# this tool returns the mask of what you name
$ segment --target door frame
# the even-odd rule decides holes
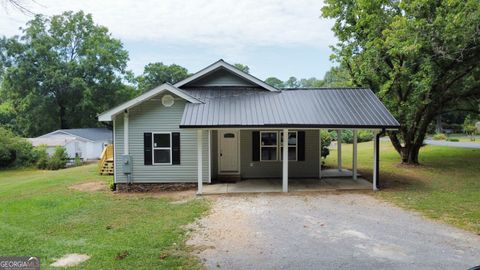
[[[217,171],[218,175],[240,175],[241,171],[241,162],[240,157],[241,159],[240,150],[241,152],[240,143],[241,140],[240,135],[241,133],[239,129],[220,129],[222,130],[217,130]],[[237,168],[239,169],[235,172],[225,172],[221,170],[221,158],[220,154],[221,150],[221,144],[222,136],[221,138],[222,133],[234,133],[237,139]]]

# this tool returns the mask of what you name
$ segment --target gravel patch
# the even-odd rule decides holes
[[[209,215],[197,221],[192,227],[193,231],[187,243],[193,247],[194,253],[204,261],[206,267],[210,269],[384,269],[466,269],[480,264],[480,236],[443,224],[428,220],[417,214],[397,207],[364,194],[340,194],[278,195],[258,194],[260,195],[220,196],[214,198],[213,209]]]

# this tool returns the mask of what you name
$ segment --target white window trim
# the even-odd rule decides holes
[[[259,140],[260,140],[259,146],[260,156],[260,161],[263,162],[274,162],[279,161],[278,156],[278,142],[279,144],[278,131],[273,130],[275,131],[260,131],[259,137],[260,136]],[[264,134],[265,133],[275,133],[277,137],[275,145],[262,145],[262,134]],[[276,148],[276,154],[275,159],[269,160],[263,160],[262,157],[262,149],[263,147],[274,148]]]
[[[288,161],[298,161],[298,131],[288,131],[288,133],[295,133],[296,143],[293,147],[293,145],[289,145],[288,148],[294,147],[295,149],[295,159],[293,160],[288,159],[290,160]],[[280,152],[279,150],[280,157],[280,161],[283,161],[283,157],[282,152],[281,153],[283,147],[283,143],[281,142],[279,144]],[[280,138],[284,138],[283,137],[283,131],[280,131],[279,134]],[[281,141],[283,139],[281,139],[279,140]]]
[[[259,147],[260,155],[260,162],[279,162],[283,161],[281,154],[281,149],[283,148],[283,144],[281,143],[283,131],[277,131],[273,130],[275,131],[260,131],[259,137],[260,143]],[[276,133],[277,135],[277,140],[276,145],[262,145],[262,134],[265,133]],[[271,160],[263,160],[262,157],[262,147],[267,147],[276,148],[277,150],[275,159]],[[287,133],[295,133],[296,139],[297,140],[295,145],[289,146],[290,147],[295,147],[296,153],[295,160],[289,160],[289,162],[297,162],[298,160],[298,131],[290,131]]]
[[[152,165],[161,165],[159,166],[166,165],[172,165],[172,132],[152,132]],[[155,135],[156,134],[169,134],[170,138],[170,147],[155,147],[154,141]],[[156,163],[154,157],[155,150],[169,150],[170,152],[170,162],[168,163]]]

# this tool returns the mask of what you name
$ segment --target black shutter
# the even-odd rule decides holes
[[[176,165],[180,164],[180,133],[178,132],[173,132],[172,135],[172,164]]]
[[[298,157],[298,161],[305,161],[305,131],[298,131],[297,134],[298,134],[297,143]]]
[[[152,133],[144,133],[144,165],[152,165]]]
[[[252,134],[252,161],[259,161],[260,159],[260,132],[258,131],[253,131]]]

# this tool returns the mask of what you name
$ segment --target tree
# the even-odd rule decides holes
[[[292,76],[284,83],[284,84],[286,88],[296,88],[300,87],[300,83],[297,79],[296,77]]]
[[[115,105],[128,99],[133,96],[133,88],[123,84],[128,56],[128,51],[124,50],[121,42],[111,37],[106,27],[94,24],[91,15],[86,15],[82,12],[66,12],[61,15],[46,17],[38,15],[28,23],[21,36],[8,39],[5,43],[7,67],[4,73],[1,94],[3,99],[10,102],[15,111],[17,125],[23,136],[34,136],[60,128],[89,127],[100,125],[96,118],[97,114],[110,108]]]
[[[475,136],[477,129],[475,125],[476,121],[474,119],[471,115],[468,115],[465,119],[463,124],[463,128],[465,133],[470,136],[470,140],[473,141],[475,141]]]
[[[246,73],[249,73],[249,67],[246,65],[238,63],[235,63],[234,66],[238,69]]]
[[[265,79],[265,83],[266,83],[274,87],[279,88],[283,88],[284,86],[284,82],[281,80],[275,77],[267,77],[269,78]]]
[[[354,86],[352,79],[347,69],[344,68],[340,66],[336,67],[333,67],[328,71],[325,73],[323,81],[325,87],[350,87]]]
[[[174,84],[186,78],[189,74],[187,69],[181,66],[174,64],[166,65],[161,62],[154,63],[150,63],[145,66],[143,74],[137,78],[138,84],[138,89],[143,92],[150,90],[164,83]]]
[[[323,87],[324,85],[324,81],[322,80],[320,80],[314,77],[312,77],[308,79],[301,79],[299,83],[299,87],[310,88],[314,88]]]
[[[368,0],[348,1],[327,0],[322,12],[324,17],[336,19],[332,29],[340,42],[334,47],[334,60],[347,68],[355,85],[368,86],[375,92],[399,121],[401,125],[399,132],[387,132],[393,145],[402,158],[402,162],[410,164],[418,164],[418,156],[429,125],[438,115],[450,110],[458,109],[458,105],[463,99],[480,99],[480,47],[478,39],[480,35],[480,7],[477,0],[453,0],[449,1],[419,0],[396,1],[390,0],[372,1]]]

